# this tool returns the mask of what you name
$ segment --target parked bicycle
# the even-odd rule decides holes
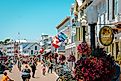
[[[56,70],[58,72],[56,72],[58,75],[59,76],[56,81],[77,81],[73,78],[72,74],[72,70],[71,70],[66,66],[64,65],[60,67]]]
[[[57,79],[56,81],[76,81],[76,79],[72,77],[71,73],[70,75],[67,75],[65,72],[64,75],[60,75]]]

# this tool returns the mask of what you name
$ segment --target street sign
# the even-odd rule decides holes
[[[112,44],[114,37],[113,31],[111,27],[107,26],[105,26],[101,28],[99,34],[99,39],[102,45],[106,46],[110,46],[108,45]]]

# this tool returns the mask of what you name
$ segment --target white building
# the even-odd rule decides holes
[[[120,40],[121,34],[121,8],[120,3],[121,5],[121,0],[94,0],[94,1],[89,7],[91,6],[96,7],[98,15],[98,19],[96,31],[97,31],[97,36],[99,39],[99,33],[100,29],[104,26],[108,26],[112,27],[114,34],[114,40],[112,44],[110,46],[106,47],[105,47],[107,51],[111,53],[113,56],[114,54],[115,59],[117,59],[117,57],[120,53],[121,55],[121,38]]]
[[[21,43],[20,45],[20,49],[21,55],[35,55],[39,54],[40,48],[40,47],[39,43],[33,42],[34,43],[30,42],[32,43],[26,42],[28,43]]]
[[[58,32],[58,35],[61,31],[62,32],[69,38],[66,39],[67,43],[63,42],[61,44],[59,48],[58,49],[58,53],[61,54],[69,54],[71,52],[67,52],[68,50],[67,49],[69,48],[66,48],[66,45],[68,45],[70,40],[71,40],[71,32],[70,21],[70,17],[69,16],[67,17],[60,22],[59,25],[56,26],[56,28]]]
[[[0,45],[0,50],[6,54],[7,55],[11,56],[20,54],[23,55],[32,55],[39,54],[40,48],[40,44],[36,42],[30,42],[23,40],[15,40],[17,41],[12,41],[6,45]]]
[[[40,44],[41,48],[44,48],[44,53],[49,53],[51,50],[51,52],[55,49],[53,49],[51,44],[52,40],[52,36],[50,36],[46,34],[42,34],[41,37]]]
[[[114,54],[115,60],[120,53],[121,55],[121,38],[120,40],[121,36],[121,8],[120,3],[121,5],[121,0],[77,0],[78,6],[79,4],[78,13],[79,11],[78,15],[85,13],[86,13],[88,18],[87,19],[88,23],[90,23],[90,21],[97,23],[97,26],[95,28],[96,31],[95,36],[96,40],[95,41],[96,45],[97,45],[99,41],[100,46],[104,46],[103,47],[105,46],[101,45],[100,41],[99,40],[99,33],[100,29],[104,26],[108,26],[112,27],[114,34],[114,40],[112,44],[110,46],[106,47],[105,47],[107,51],[108,52],[110,52],[113,56]],[[91,3],[87,3],[90,1],[91,1]],[[80,19],[82,15],[78,18]],[[90,27],[87,28],[90,30]],[[89,30],[89,34],[90,36],[90,32]],[[93,8],[93,10],[90,9]],[[90,16],[90,20],[89,18]],[[79,3],[80,2],[82,3]]]

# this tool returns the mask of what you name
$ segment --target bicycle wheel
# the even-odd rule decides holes
[[[56,81],[63,81],[63,79],[59,77],[58,77]]]

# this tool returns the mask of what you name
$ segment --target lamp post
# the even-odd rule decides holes
[[[97,25],[98,17],[98,12],[95,5],[92,5],[88,7],[86,13],[87,11],[87,17],[90,28],[90,38],[91,40],[90,39],[91,43],[91,47],[93,54],[95,51],[95,26]]]
[[[87,22],[85,18],[85,16],[82,16],[81,24],[83,28],[83,42],[86,42],[85,37],[85,32],[86,34],[85,27],[87,26]]]

